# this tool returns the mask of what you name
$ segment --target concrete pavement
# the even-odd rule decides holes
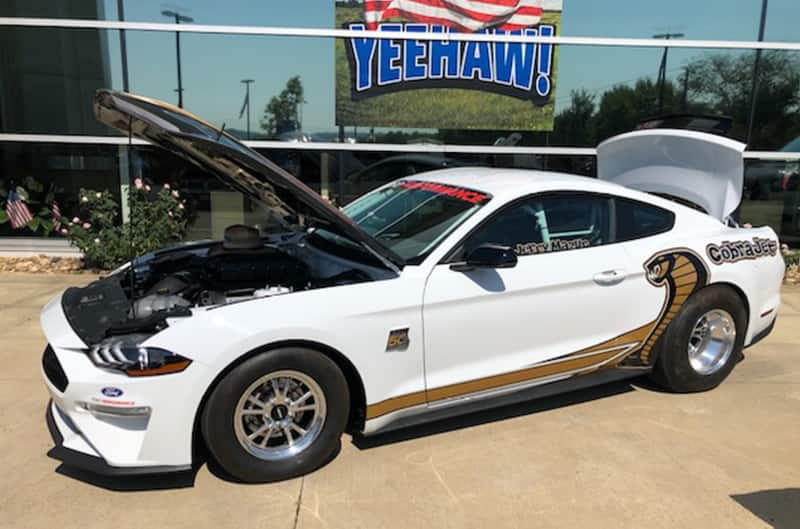
[[[52,445],[43,419],[48,396],[39,375],[40,355],[46,343],[38,327],[38,310],[51,296],[68,285],[86,283],[91,277],[0,274],[0,476],[0,528],[138,528],[142,527],[363,528],[591,527],[596,528],[800,528],[800,288],[786,288],[776,329],[770,337],[745,353],[747,357],[720,388],[704,394],[670,395],[638,383],[620,383],[492,411],[440,424],[355,443],[345,436],[337,459],[305,478],[267,485],[243,485],[223,480],[203,465],[193,477],[104,480],[65,469],[45,455]]]

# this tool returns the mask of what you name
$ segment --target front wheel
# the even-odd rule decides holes
[[[659,346],[659,354],[652,378],[660,385],[674,392],[693,392],[709,390],[720,384],[730,373],[741,356],[746,328],[746,311],[740,297],[729,288],[722,286],[711,286],[693,295],[681,309],[662,337]]]
[[[349,408],[349,391],[344,375],[330,358],[313,350],[298,348],[285,348],[273,350],[249,359],[232,369],[214,389],[203,412],[201,425],[204,438],[212,457],[230,476],[248,482],[264,482],[286,479],[308,473],[325,463],[337,450],[346,424]]]

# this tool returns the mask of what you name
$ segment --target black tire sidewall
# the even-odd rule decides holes
[[[656,366],[655,380],[668,389],[677,392],[693,392],[709,390],[719,385],[731,372],[741,357],[746,330],[747,312],[741,298],[730,288],[722,286],[710,286],[694,294],[681,309],[668,327],[663,337],[663,343],[659,344],[659,355]],[[707,312],[718,308],[727,312],[733,317],[736,328],[736,337],[733,350],[725,365],[712,374],[704,375],[694,370],[689,362],[688,349],[689,338],[698,320]]]
[[[350,398],[346,379],[334,361],[323,354],[309,349],[292,347],[276,349],[253,356],[236,366],[222,378],[212,392],[204,409],[201,420],[203,436],[210,453],[219,466],[232,477],[247,482],[266,482],[287,479],[311,472],[328,461],[339,448],[341,436],[345,428],[349,412]],[[326,417],[322,430],[310,446],[293,457],[278,461],[266,461],[253,456],[242,447],[236,436],[234,428],[234,416],[236,405],[246,389],[259,378],[269,373],[281,370],[295,370],[310,376],[320,387],[326,399]]]

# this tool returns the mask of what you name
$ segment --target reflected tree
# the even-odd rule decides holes
[[[688,80],[682,76],[676,81],[665,81],[663,114],[684,114],[726,116],[732,118],[733,124],[729,136],[743,141],[746,136],[752,83],[753,56],[748,54],[719,53],[691,60],[684,68],[684,77],[689,71]],[[571,93],[571,104],[556,116],[551,141],[559,145],[592,146],[612,136],[633,130],[641,121],[658,115],[658,86],[651,78],[641,78],[632,85],[618,84],[601,95],[596,105],[593,93],[582,90]],[[780,51],[763,53],[752,147],[760,149],[778,149],[800,135],[800,58]]]
[[[658,86],[649,77],[635,82],[634,86],[622,85],[615,86],[602,95],[595,118],[597,142],[601,141],[615,135],[633,130],[640,121],[658,115]],[[669,114],[681,111],[681,100],[676,93],[675,84],[667,79],[664,86],[664,95],[663,114]]]
[[[755,119],[751,144],[759,148],[770,149],[779,148],[800,134],[800,59],[782,51],[771,51],[763,54],[761,60],[759,86]],[[750,54],[735,55],[720,53],[692,61],[690,65],[692,73],[689,82],[689,92],[693,100],[706,104],[716,114],[730,116],[733,120],[732,136],[738,139],[745,139],[749,112],[754,55]]]
[[[300,76],[294,76],[288,80],[286,86],[280,94],[271,98],[265,108],[263,117],[260,123],[261,128],[270,135],[275,136],[290,132],[302,130],[301,105],[306,102],[304,98],[304,90]]]
[[[596,140],[595,121],[595,97],[584,89],[572,91],[570,95],[570,105],[554,118],[554,129],[550,137],[551,143],[559,145],[594,146]]]

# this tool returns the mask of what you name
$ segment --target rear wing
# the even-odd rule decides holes
[[[597,149],[598,178],[654,194],[670,196],[699,206],[710,215],[723,221],[733,213],[741,201],[744,176],[744,162],[743,155],[745,144],[715,135],[687,130],[658,129],[631,132],[611,138],[600,144]]]

